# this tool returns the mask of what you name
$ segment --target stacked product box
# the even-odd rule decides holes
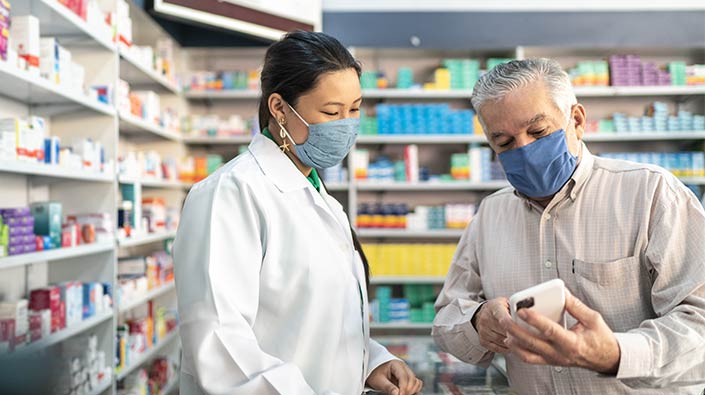
[[[0,209],[0,256],[7,255],[17,255],[36,251],[39,242],[35,233],[35,219],[28,207],[20,207],[18,208],[8,208]]]

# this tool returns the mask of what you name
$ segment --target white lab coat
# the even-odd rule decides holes
[[[182,345],[181,395],[204,394],[360,394],[369,373],[378,366],[394,358],[385,348],[369,338],[368,304],[363,265],[353,246],[348,220],[340,204],[322,188],[320,194],[272,141],[258,134],[244,153],[192,188],[185,203],[174,247],[175,270]]]

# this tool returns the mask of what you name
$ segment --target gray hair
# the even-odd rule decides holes
[[[481,108],[489,101],[499,100],[514,90],[537,81],[543,81],[556,106],[563,114],[567,123],[571,114],[571,108],[577,101],[568,75],[556,60],[544,58],[517,60],[498,65],[483,75],[475,85],[471,99],[473,107],[478,114]]]

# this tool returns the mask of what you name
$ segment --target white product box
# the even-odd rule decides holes
[[[85,169],[92,169],[95,164],[93,163],[95,156],[94,149],[94,145],[91,139],[85,139],[81,140],[74,144],[74,153],[80,158],[81,162],[81,166]]]
[[[52,324],[51,310],[47,309],[39,311],[32,311],[28,314],[31,316],[39,316],[41,320],[41,338],[45,338],[51,335],[51,322]]]
[[[136,91],[132,92],[139,97],[142,103],[143,109],[142,117],[147,121],[159,124],[160,120],[160,98],[155,92],[151,91]]]
[[[8,131],[0,129],[0,160],[17,160],[16,140],[16,136],[14,131]]]
[[[66,309],[66,327],[68,328],[82,322],[83,306],[82,283],[78,282],[67,282],[60,285],[62,299],[65,303]]]
[[[29,154],[33,160],[44,164],[45,160],[44,141],[47,134],[47,130],[45,121],[42,117],[32,116],[27,119],[27,125],[31,131],[30,135],[31,140],[29,144]]]
[[[132,19],[128,16],[118,16],[117,19],[118,43],[119,46],[124,49],[127,49],[131,47],[133,38],[132,33]]]
[[[71,70],[72,58],[71,52],[66,49],[66,48],[59,46],[59,80],[62,87],[68,88],[71,86],[72,82]]]
[[[0,119],[0,131],[7,133],[13,133],[14,135],[16,154],[16,160],[27,162],[36,162],[37,160],[33,153],[34,151],[35,138],[32,133],[32,130],[26,120],[18,118],[8,118],[4,119]]]
[[[59,44],[56,38],[50,37],[40,38],[40,75],[45,78],[57,84],[60,84],[59,57]]]
[[[131,114],[131,108],[129,96],[130,90],[129,83],[121,79],[118,82],[116,96],[117,94],[117,106],[119,114]]]
[[[81,65],[75,62],[71,62],[70,70],[71,80],[71,89],[76,92],[83,94],[85,91],[84,87],[85,85],[85,68]]]
[[[33,74],[39,75],[40,41],[40,30],[39,19],[31,15],[24,16],[13,16],[10,33],[10,39],[12,44],[12,48],[18,53],[19,58],[23,60],[25,64],[25,68]]]
[[[21,336],[27,334],[29,327],[28,304],[27,299],[22,299],[12,302],[0,302],[0,320],[11,319],[15,319],[15,337]]]

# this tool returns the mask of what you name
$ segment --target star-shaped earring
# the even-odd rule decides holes
[[[283,144],[279,146],[280,150],[283,152],[289,152],[290,150],[289,146],[291,145],[286,142],[286,135],[285,130],[283,125],[285,122],[284,118],[278,121],[280,128],[280,137],[282,140]]]

